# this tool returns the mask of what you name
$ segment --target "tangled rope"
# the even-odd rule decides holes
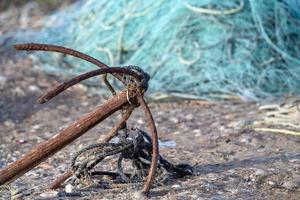
[[[300,4],[298,0],[276,0],[272,1],[250,0],[234,0],[228,1],[206,0],[201,1],[193,0],[175,1],[155,0],[143,1],[139,0],[125,1],[91,0],[85,1],[79,0],[71,6],[41,20],[45,25],[40,31],[28,30],[21,30],[5,34],[0,37],[0,53],[4,47],[16,42],[26,42],[30,41],[60,44],[77,48],[89,54],[99,58],[111,66],[132,64],[140,66],[151,75],[151,86],[148,91],[153,94],[157,93],[157,98],[163,98],[162,93],[191,98],[219,99],[240,97],[245,100],[257,100],[300,93],[300,70],[299,66],[300,60]],[[69,57],[55,55],[51,56],[35,54],[31,56],[36,63],[43,63],[44,68],[51,73],[59,74],[66,72],[73,74],[93,68],[89,65]],[[93,86],[95,82],[87,82]]]
[[[151,163],[152,153],[152,141],[150,136],[145,132],[139,129],[132,129],[128,131],[125,127],[119,133],[118,137],[119,141],[116,143],[105,143],[93,144],[86,147],[77,152],[72,159],[71,164],[73,172],[78,179],[83,180],[93,177],[95,175],[105,175],[110,176],[122,183],[130,183],[143,181],[147,174]],[[158,170],[156,178],[156,183],[160,183],[170,178],[179,178],[193,174],[193,167],[187,164],[182,164],[174,165],[160,155],[159,156]],[[117,172],[99,171],[92,171],[93,168],[100,162],[106,158],[118,154],[119,154],[117,162]],[[123,160],[130,160],[134,171],[131,173],[125,173],[122,164]]]

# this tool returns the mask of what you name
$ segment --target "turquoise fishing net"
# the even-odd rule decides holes
[[[150,88],[151,94],[161,93],[187,97],[210,99],[237,96],[245,100],[258,100],[296,94],[300,94],[300,2],[296,0],[228,0],[224,1],[216,0],[147,0],[116,1],[102,0],[77,1],[74,5],[43,19],[45,25],[41,30],[10,33],[3,37],[12,38],[10,43],[19,42],[36,42],[63,45],[81,51],[97,58],[111,66],[138,65],[151,75]],[[67,73],[74,74],[95,69],[94,65],[67,56],[48,54],[34,54],[33,58],[47,70],[56,73]]]

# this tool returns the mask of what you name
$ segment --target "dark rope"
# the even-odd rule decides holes
[[[102,175],[109,174],[116,179],[117,177],[124,183],[131,183],[144,180],[145,177],[150,167],[152,155],[152,141],[150,136],[145,132],[139,129],[132,129],[128,132],[123,130],[121,134],[119,134],[119,143],[107,143],[93,144],[86,147],[75,154],[71,163],[73,171],[77,178],[82,178],[87,176],[91,176],[96,174],[90,170],[107,157],[119,154],[117,165],[117,172],[107,172],[101,171]],[[166,177],[181,178],[187,175],[193,175],[193,168],[187,164],[182,164],[174,165],[160,155],[159,158],[158,170],[157,175],[157,182],[162,182],[168,178]],[[131,160],[134,173],[125,173],[122,164],[123,159]],[[79,157],[83,157],[82,162],[79,161]]]

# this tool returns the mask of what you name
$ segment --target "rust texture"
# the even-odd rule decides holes
[[[104,139],[105,142],[111,140],[126,123],[134,109],[140,105],[144,110],[148,125],[152,138],[152,153],[151,164],[148,176],[143,189],[143,191],[146,195],[149,191],[153,182],[158,162],[159,153],[157,132],[151,112],[143,97],[148,87],[149,75],[144,72],[139,68],[134,66],[124,67],[110,67],[98,60],[90,56],[75,50],[68,48],[54,45],[29,43],[30,44],[18,44],[13,46],[18,50],[35,51],[48,51],[61,53],[79,58],[89,62],[101,68],[97,70],[91,71],[80,75],[55,87],[38,99],[38,103],[45,103],[65,90],[82,81],[95,76],[104,75],[104,79],[105,83],[114,96],[103,104],[99,106],[89,113],[85,115],[50,139],[40,144],[17,161],[0,170],[0,185],[7,184],[18,178],[69,144],[118,110],[122,111],[122,118]],[[106,78],[107,73],[110,73],[122,82],[126,88],[117,94],[109,83]],[[59,187],[66,179],[72,175],[72,171],[68,170],[51,184],[50,188],[54,189]],[[132,77],[128,79],[124,78],[126,76]]]
[[[77,121],[61,131],[58,135],[53,137],[47,141],[40,144],[34,149],[15,162],[9,165],[5,168],[0,171],[0,185],[10,182],[15,179],[19,177],[28,171],[36,166],[40,163],[60,150],[64,147],[72,142],[93,127],[102,121],[113,113],[121,108],[128,103],[126,91],[123,91],[109,101],[100,106],[93,111],[87,114]]]
[[[125,126],[126,122],[129,118],[134,109],[134,105],[133,107],[132,105],[128,107],[123,114],[121,119],[111,130],[105,137],[103,140],[103,142],[109,142],[118,132],[121,128]],[[60,187],[63,182],[73,175],[72,170],[68,170],[61,175],[50,185],[49,189],[56,189]]]

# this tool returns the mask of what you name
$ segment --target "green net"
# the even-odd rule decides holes
[[[44,19],[45,26],[42,30],[11,33],[12,42],[38,42],[64,45],[81,51],[97,58],[111,66],[138,65],[151,75],[150,88],[151,93],[162,93],[190,97],[210,99],[231,96],[238,96],[246,100],[258,100],[300,93],[300,2],[296,0],[274,0],[270,1],[254,0],[228,0],[224,1],[214,0],[171,0],[135,0],[127,1],[90,0],[79,1],[70,7]],[[42,62],[46,69],[55,73],[68,72],[73,74],[94,69],[94,66],[76,59],[55,54],[43,54],[33,56],[38,62]]]

